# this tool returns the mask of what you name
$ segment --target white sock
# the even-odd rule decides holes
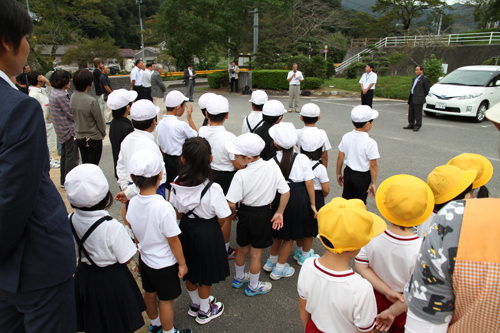
[[[244,279],[245,275],[244,273],[245,263],[243,266],[239,266],[235,264],[236,276],[236,278],[241,280]]]
[[[151,320],[151,325],[156,326],[161,326],[161,323],[159,315],[156,319]]]
[[[250,273],[250,284],[249,284],[252,289],[256,289],[258,285],[259,280],[260,272],[258,274],[254,274]]]
[[[189,295],[193,304],[200,305],[200,298],[198,293],[198,289],[191,291],[188,290]]]
[[[200,311],[202,311],[206,313],[210,310],[210,305],[209,298],[205,299],[200,299]]]
[[[226,251],[226,253],[229,249],[230,242],[226,242],[228,243],[225,243]]]
[[[167,331],[163,330],[163,333],[175,333],[175,331],[174,326],[171,330]]]
[[[285,266],[285,264],[276,263],[276,268],[279,273],[281,273],[283,270]]]
[[[270,255],[269,260],[270,258],[271,263],[274,265],[277,263],[278,259],[278,255],[272,256],[274,255]]]
[[[297,250],[301,253],[303,253],[303,247],[301,246],[302,247],[297,247]]]
[[[306,251],[308,252],[302,252],[302,256],[306,258],[310,256],[310,251]]]

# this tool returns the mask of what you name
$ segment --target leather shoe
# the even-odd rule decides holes
[[[408,125],[402,128],[406,129],[412,129],[415,127],[412,125]]]
[[[419,131],[420,127],[414,127],[413,130],[415,132]]]

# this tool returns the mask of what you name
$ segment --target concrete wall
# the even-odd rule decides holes
[[[245,86],[249,86],[251,90],[252,86],[252,71],[248,71],[242,72],[244,71],[240,72],[239,71],[238,80],[238,91],[241,92],[244,90]]]
[[[130,80],[130,76],[109,76],[110,82],[111,82],[111,86],[113,90],[118,89],[125,89],[129,90],[131,86]],[[71,96],[71,95],[75,90],[72,79],[71,81],[71,85],[69,89],[68,90],[69,95]],[[89,92],[93,97],[96,97],[95,89],[94,84]]]

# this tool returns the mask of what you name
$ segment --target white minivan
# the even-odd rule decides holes
[[[485,111],[500,102],[500,66],[482,65],[476,66],[467,66],[459,68],[448,74],[437,83],[433,85],[430,89],[423,108],[424,113],[428,116],[435,116],[436,114],[457,115],[455,116],[473,117],[474,122],[481,122],[485,117]]]

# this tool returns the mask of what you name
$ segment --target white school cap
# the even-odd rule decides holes
[[[94,206],[103,200],[109,191],[109,185],[102,171],[97,165],[89,163],[82,164],[72,169],[66,176],[64,185],[66,190],[66,194],[69,202],[76,207],[84,207],[88,208]]]
[[[131,102],[135,101],[138,95],[137,91],[132,90],[120,89],[116,89],[118,90],[113,90],[109,95],[107,101],[107,106],[112,110],[117,110],[126,106]]]
[[[159,154],[151,150],[141,150],[134,153],[130,159],[128,169],[131,175],[140,176],[148,178],[158,175],[163,169],[163,161]]]
[[[322,147],[327,139],[327,135],[325,131],[314,127],[312,128],[307,128],[302,135],[301,140],[301,147],[304,151],[309,152],[313,152]]]
[[[308,103],[304,105],[301,110],[300,115],[307,117],[313,117],[311,118],[318,117],[320,114],[320,107],[313,103]]]
[[[256,105],[264,105],[268,100],[268,96],[266,92],[262,90],[256,90],[252,92],[251,99],[248,101]]]
[[[378,111],[374,110],[369,106],[365,105],[359,105],[352,109],[351,114],[351,118],[353,122],[362,123],[367,122],[378,117],[379,113]]]
[[[265,103],[263,107],[263,115],[272,116],[282,116],[286,111],[285,107],[284,107],[283,103],[277,100],[270,100],[266,102]]]
[[[142,121],[151,119],[155,118],[161,108],[155,106],[150,100],[142,99],[133,104],[130,111],[130,114],[133,120],[138,121]]]
[[[209,114],[213,115],[217,115],[223,113],[228,113],[229,111],[229,104],[228,99],[220,95],[216,95],[208,100],[207,107],[206,105],[206,110]]]
[[[283,122],[285,123],[280,123],[272,126],[269,130],[269,134],[276,144],[284,149],[289,149],[293,147],[297,142],[298,137],[296,130],[294,126],[291,122]]]
[[[189,101],[189,98],[188,98],[179,91],[177,90],[173,90],[167,94],[165,98],[166,106],[167,107],[171,108],[176,107],[180,105],[185,101]]]
[[[200,109],[206,109],[207,105],[207,103],[212,97],[217,96],[215,93],[205,93],[199,98],[198,102]]]
[[[225,144],[225,147],[228,152],[236,155],[249,156],[259,156],[265,146],[265,142],[259,135],[251,133],[246,133],[239,136],[235,139],[231,141],[227,141]]]

